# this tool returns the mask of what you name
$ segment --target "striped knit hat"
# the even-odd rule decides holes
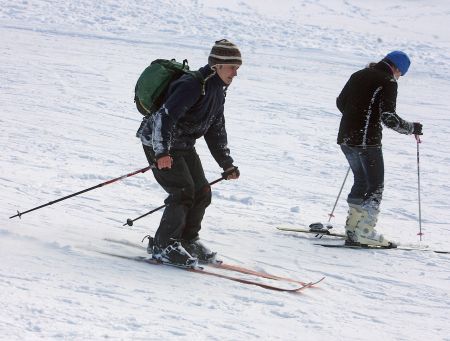
[[[223,40],[216,41],[214,46],[213,46],[208,59],[208,63],[211,67],[218,64],[226,64],[241,65],[242,63],[241,54],[237,46],[226,39],[221,39]]]

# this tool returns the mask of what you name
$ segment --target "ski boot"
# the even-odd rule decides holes
[[[196,267],[198,263],[198,259],[196,257],[192,257],[183,247],[179,241],[174,241],[165,248],[159,247],[154,240],[154,238],[148,235],[142,239],[148,238],[149,240],[147,248],[147,253],[152,255],[152,258],[158,261],[172,265],[184,267]]]
[[[199,261],[203,263],[213,263],[220,262],[216,260],[217,253],[213,252],[202,243],[199,239],[199,237],[197,237],[193,239],[188,241],[184,240],[183,239],[182,244],[186,251],[188,252],[194,257],[198,258]]]
[[[349,208],[345,226],[345,232],[346,236],[345,245],[354,246],[361,246],[357,239],[355,232],[356,227],[363,216],[363,209],[361,205],[358,205],[349,203]]]
[[[152,257],[157,260],[167,264],[182,267],[193,268],[197,267],[198,263],[198,259],[187,252],[179,241],[174,241],[166,247],[162,248],[156,245],[153,246],[153,252]]]
[[[397,243],[387,240],[383,235],[379,233],[375,230],[375,226],[378,219],[379,210],[373,209],[363,209],[361,218],[358,222],[354,231],[354,241],[362,246],[372,246],[384,248],[397,248]]]

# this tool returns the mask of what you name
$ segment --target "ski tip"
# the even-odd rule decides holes
[[[308,283],[309,287],[312,287],[317,284],[323,281],[326,277],[325,276],[323,277],[318,280],[317,281]]]
[[[306,283],[301,287],[294,291],[300,292],[298,291],[301,291],[303,289],[309,288],[313,288],[316,285],[321,282],[326,278],[324,277],[322,277],[322,278],[314,282],[310,282]]]

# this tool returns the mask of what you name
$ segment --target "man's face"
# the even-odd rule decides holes
[[[216,71],[218,75],[222,80],[225,84],[230,85],[234,77],[237,76],[237,70],[239,69],[240,65],[226,64],[218,64],[216,67]]]

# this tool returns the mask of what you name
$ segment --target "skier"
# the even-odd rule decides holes
[[[150,239],[148,251],[156,259],[166,262],[184,266],[191,266],[196,264],[198,260],[206,262],[213,261],[216,255],[199,240],[199,233],[205,211],[211,202],[211,190],[207,180],[199,157],[194,147],[196,140],[203,136],[213,157],[228,175],[227,179],[238,179],[240,174],[238,168],[234,166],[227,143],[224,114],[224,105],[226,92],[242,63],[241,54],[237,46],[225,39],[215,42],[209,55],[207,65],[199,69],[205,81],[204,94],[200,81],[190,75],[183,76],[171,84],[163,104],[160,109],[143,123],[138,131],[148,163],[155,166],[153,170],[154,177],[164,190],[169,194],[165,201],[166,207],[154,239]]]
[[[381,141],[382,137],[382,124],[402,134],[422,135],[422,123],[405,121],[396,114],[396,104],[398,81],[399,77],[405,75],[410,65],[410,60],[406,53],[399,51],[389,52],[379,63],[370,63],[367,67],[352,74],[342,90],[336,101],[337,106],[342,114],[337,141],[349,164],[354,176],[354,182],[347,199],[349,209],[345,227],[347,245],[372,245],[386,247],[396,247],[395,243],[386,239],[382,234],[378,233],[375,229],[384,187],[384,166]]]

